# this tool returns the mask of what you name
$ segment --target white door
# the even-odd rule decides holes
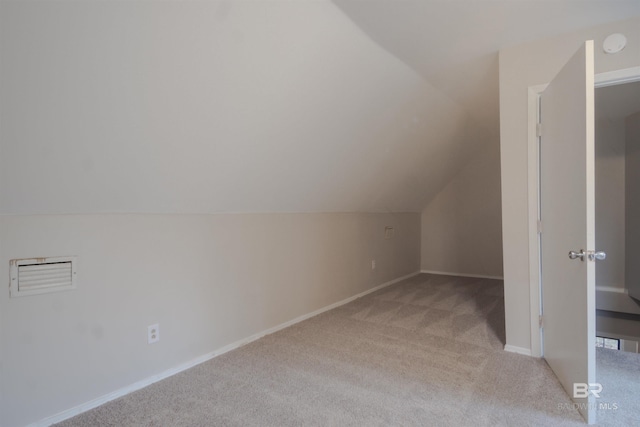
[[[541,249],[543,333],[543,349],[544,357],[569,395],[578,403],[579,410],[589,424],[595,422],[595,400],[592,393],[585,398],[582,384],[595,384],[595,263],[589,260],[587,251],[595,249],[594,160],[594,55],[593,41],[587,41],[556,76],[541,95],[540,190],[540,213],[542,222]],[[574,384],[578,384],[578,393],[574,393]],[[573,259],[568,255],[574,250]]]

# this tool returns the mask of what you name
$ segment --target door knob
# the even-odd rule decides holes
[[[580,258],[581,261],[584,261],[584,258],[586,254],[584,250],[582,249],[581,248],[580,252],[573,251],[569,251],[569,255],[568,253],[569,258],[573,260],[574,259]]]
[[[599,260],[603,260],[606,259],[606,253],[603,251],[588,251],[588,259],[591,261]]]

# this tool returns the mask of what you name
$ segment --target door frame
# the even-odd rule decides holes
[[[539,138],[537,132],[537,125],[539,121],[540,95],[548,85],[548,83],[528,87],[528,210],[529,264],[530,312],[531,356],[542,357],[543,353],[542,342],[542,330],[540,326],[542,283],[541,285],[540,242],[538,230],[539,212],[539,181],[540,175],[539,152]],[[595,88],[610,86],[640,81],[640,66],[608,72],[600,73],[595,75]]]

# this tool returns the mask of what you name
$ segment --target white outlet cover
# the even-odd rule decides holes
[[[385,239],[391,239],[394,235],[394,228],[391,226],[386,226],[385,229]]]
[[[148,344],[151,344],[159,341],[160,337],[159,324],[156,324],[148,326]]]

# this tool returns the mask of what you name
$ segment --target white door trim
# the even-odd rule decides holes
[[[538,232],[539,206],[539,151],[537,131],[539,100],[541,94],[548,84],[529,86],[528,91],[528,219],[529,241],[529,266],[531,355],[535,357],[542,357],[542,346],[541,331],[539,323],[539,318],[541,311],[540,254]],[[595,88],[640,81],[640,66],[603,73],[595,75]]]
[[[596,88],[609,86],[640,81],[640,66],[597,74],[595,76],[595,86]]]

